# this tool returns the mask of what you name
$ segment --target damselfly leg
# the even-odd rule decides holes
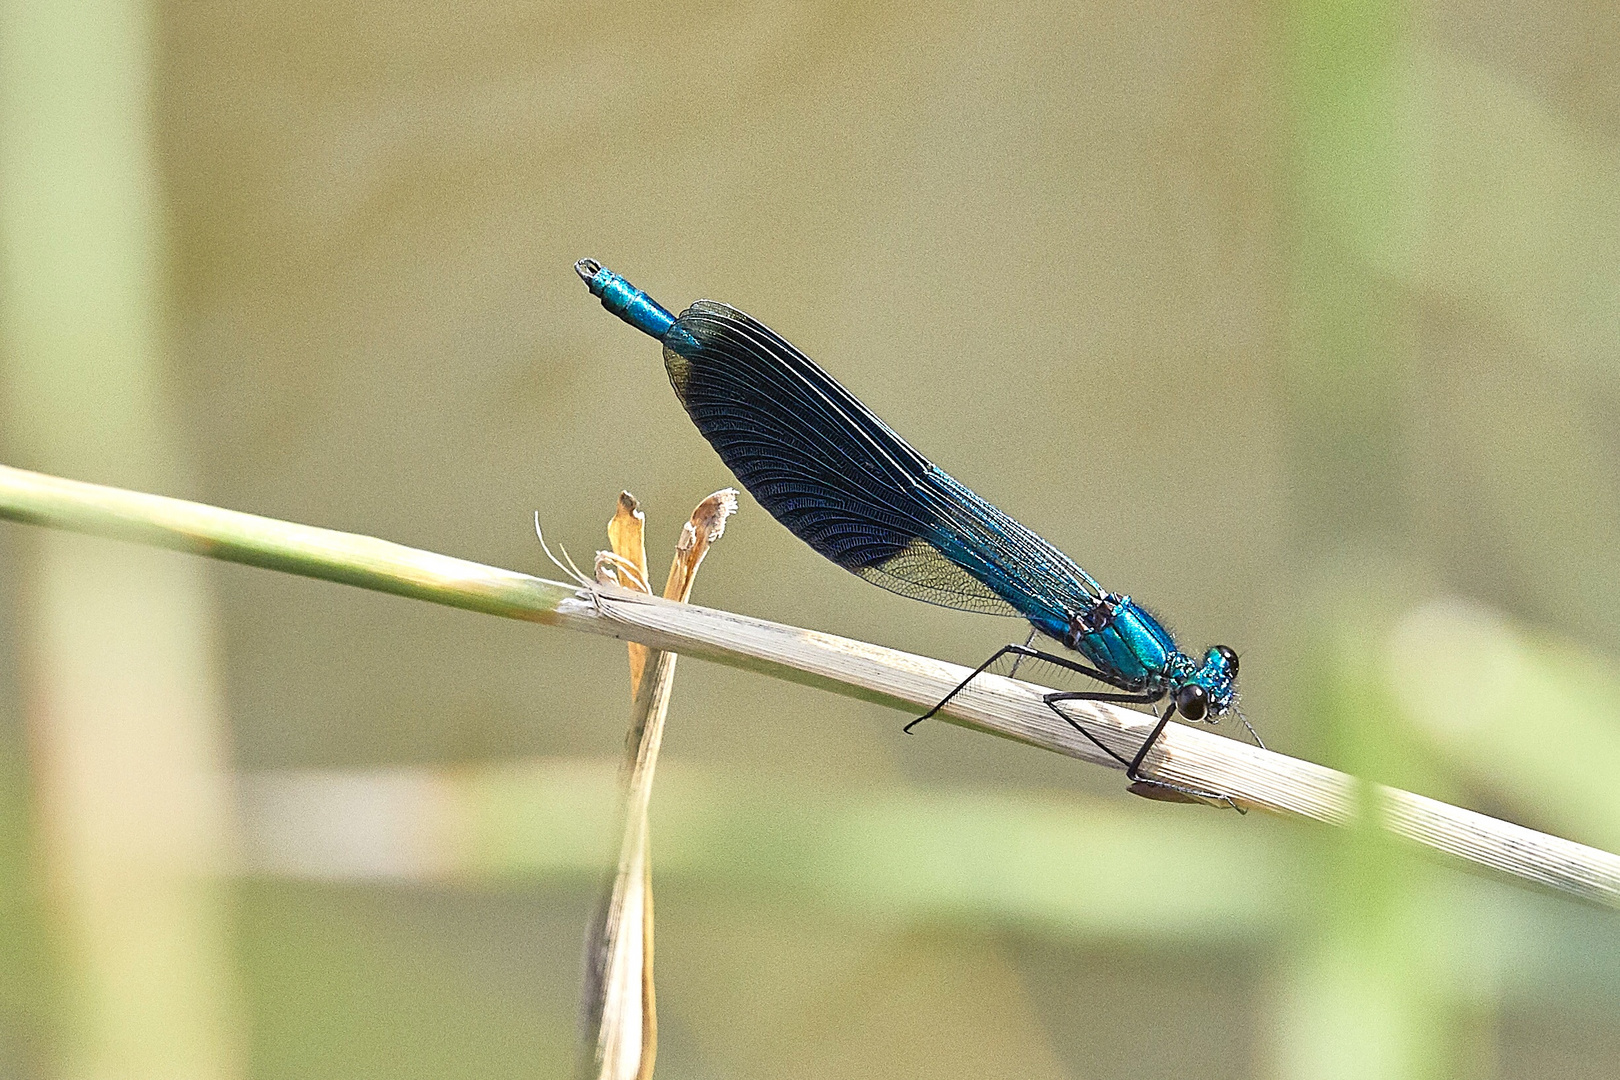
[[[1059,701],[1096,701],[1133,704],[1154,704],[1164,698],[1163,694],[1130,695],[1080,692],[1054,692],[1044,696],[1043,700],[1053,711],[1104,752],[1124,766],[1133,791],[1146,797],[1154,797],[1135,789],[1141,787],[1171,791],[1200,800],[1223,802],[1241,814],[1247,813],[1227,795],[1181,785],[1147,776],[1140,771],[1142,763],[1177,711],[1175,703],[1171,702],[1150,733],[1129,761],[1104,744],[1092,733],[1056,706]]]
[[[1022,655],[1018,655],[1015,659],[1008,673],[1008,678],[1014,678],[1020,665],[1026,657]],[[1037,629],[1032,628],[1024,643],[1026,649],[1033,647],[1033,643],[1039,632]]]
[[[1156,779],[1142,774],[1141,765],[1176,712],[1175,703],[1171,703],[1148,736],[1129,760],[1104,743],[1077,721],[1056,706],[1063,701],[1094,701],[1118,704],[1153,705],[1165,698],[1165,691],[1131,692],[1056,691],[1043,696],[1044,703],[1057,715],[1124,768],[1133,786],[1168,791],[1202,801],[1224,802],[1240,813],[1247,813],[1228,796]],[[1027,643],[1005,645],[975,669],[926,713],[908,723],[903,730],[909,735],[918,724],[933,717],[975,679],[1003,657],[1009,655],[1016,656],[1013,672],[1024,659],[1041,660],[1078,673],[1124,691],[1128,689],[1099,670],[1066,658],[1031,648]]]
[[[1102,742],[1091,732],[1057,707],[1057,702],[1077,700],[1096,701],[1120,704],[1139,704],[1152,705],[1163,698],[1163,693],[1118,694],[1095,692],[1053,692],[1043,696],[1044,703],[1057,715],[1109,756],[1126,768],[1128,777],[1134,782],[1140,779],[1134,772],[1136,765]],[[1145,754],[1145,747],[1137,753],[1134,760],[1137,764]],[[1149,741],[1149,746],[1160,730],[1156,729]]]
[[[1060,656],[1033,649],[1029,645],[1009,644],[1000,649],[975,669],[927,712],[906,724],[903,729],[908,735],[920,723],[937,715],[942,708],[992,665],[1004,656],[1013,655],[1017,657],[1013,670],[1026,658],[1045,661],[1089,677],[1112,686],[1119,686],[1117,682],[1098,670]],[[1134,697],[1125,700],[1138,700]]]
[[[1245,716],[1240,712],[1237,713],[1238,718],[1253,740],[1257,747],[1263,750],[1268,749],[1256,730]]]

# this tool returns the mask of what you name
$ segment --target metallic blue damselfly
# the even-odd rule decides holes
[[[931,716],[1000,657],[1037,658],[1080,673],[1111,687],[1113,692],[1052,692],[1044,697],[1052,710],[1124,767],[1136,791],[1228,801],[1224,796],[1155,780],[1141,773],[1142,761],[1173,715],[1212,723],[1235,709],[1238,657],[1227,646],[1213,646],[1200,660],[1182,651],[1157,619],[1129,597],[1108,591],[1062,552],[923,457],[822,368],[764,325],[728,305],[700,299],[676,317],[621,276],[586,258],[575,269],[607,310],[662,343],[667,374],[679,400],[720,457],[762,506],[816,551],[865,580],[904,595],[954,609],[1025,618],[1033,628],[1028,642],[1003,647],[907,730]],[[1168,706],[1141,747],[1129,759],[1108,747],[1057,706],[1074,699]],[[1037,632],[1084,656],[1090,665],[1030,648]]]

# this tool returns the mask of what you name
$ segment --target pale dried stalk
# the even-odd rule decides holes
[[[967,675],[968,668],[844,638],[606,587],[592,591],[369,538],[268,519],[171,499],[69,481],[0,466],[0,517],[144,542],[491,613],[622,638],[908,710],[927,708]],[[1171,724],[1146,763],[1148,774],[1191,787],[1222,792],[1246,807],[1341,825],[1356,818],[1362,800],[1376,794],[1375,812],[1384,828],[1401,837],[1517,879],[1610,907],[1620,908],[1620,857],[1396,789],[1361,784],[1345,774],[1179,724]],[[942,715],[952,722],[1114,768],[1119,767],[1041,703],[1042,687],[986,674],[955,699]],[[1072,715],[1116,750],[1134,749],[1152,722],[1145,714],[1100,703],[1074,703]]]
[[[650,875],[650,798],[678,655],[632,642],[627,646],[634,706],[623,779],[626,793],[625,817],[618,869],[611,889],[606,913],[587,951],[600,977],[587,980],[588,1013],[596,1030],[592,1071],[598,1080],[651,1080],[656,1053],[656,1007],[653,968],[654,951],[653,904]],[[703,500],[683,526],[664,591],[664,598],[684,604],[709,546],[723,534],[725,522],[736,509],[736,491],[727,488]],[[599,552],[595,569],[602,584],[628,579],[648,594],[643,517],[633,497],[624,491],[608,530],[613,552]]]

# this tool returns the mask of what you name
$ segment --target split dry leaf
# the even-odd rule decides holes
[[[614,515],[608,523],[608,534],[612,551],[597,551],[595,570],[597,581],[617,584],[650,595],[652,591],[648,574],[644,537],[645,516],[633,494],[621,490]],[[630,642],[629,652],[631,696],[633,701],[637,698],[649,650],[644,646]]]
[[[581,1075],[592,1080],[650,1080],[656,1051],[656,1016],[653,971],[653,910],[650,877],[649,807],[654,774],[677,656],[633,643],[628,648],[634,706],[624,762],[625,820],[618,868],[588,942],[584,1033],[589,1054],[582,1064]],[[664,592],[665,598],[684,602],[689,598],[697,571],[711,544],[723,534],[726,519],[736,510],[736,491],[726,488],[702,501],[682,529]],[[634,497],[623,491],[607,531],[614,550],[597,553],[597,580],[648,593],[643,516]]]

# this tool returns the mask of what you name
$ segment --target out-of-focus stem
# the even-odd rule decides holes
[[[167,553],[48,532],[17,546],[19,673],[24,689],[35,844],[53,926],[63,1017],[57,1075],[78,1078],[226,1080],[247,1070],[239,994],[235,985],[220,867],[227,854],[232,816],[221,687],[213,662],[216,638],[206,566]],[[143,0],[63,4],[48,0],[8,0],[0,6],[0,444],[14,461],[146,488],[184,484],[187,472],[164,386],[166,264],[150,87],[158,48],[155,6]]]

